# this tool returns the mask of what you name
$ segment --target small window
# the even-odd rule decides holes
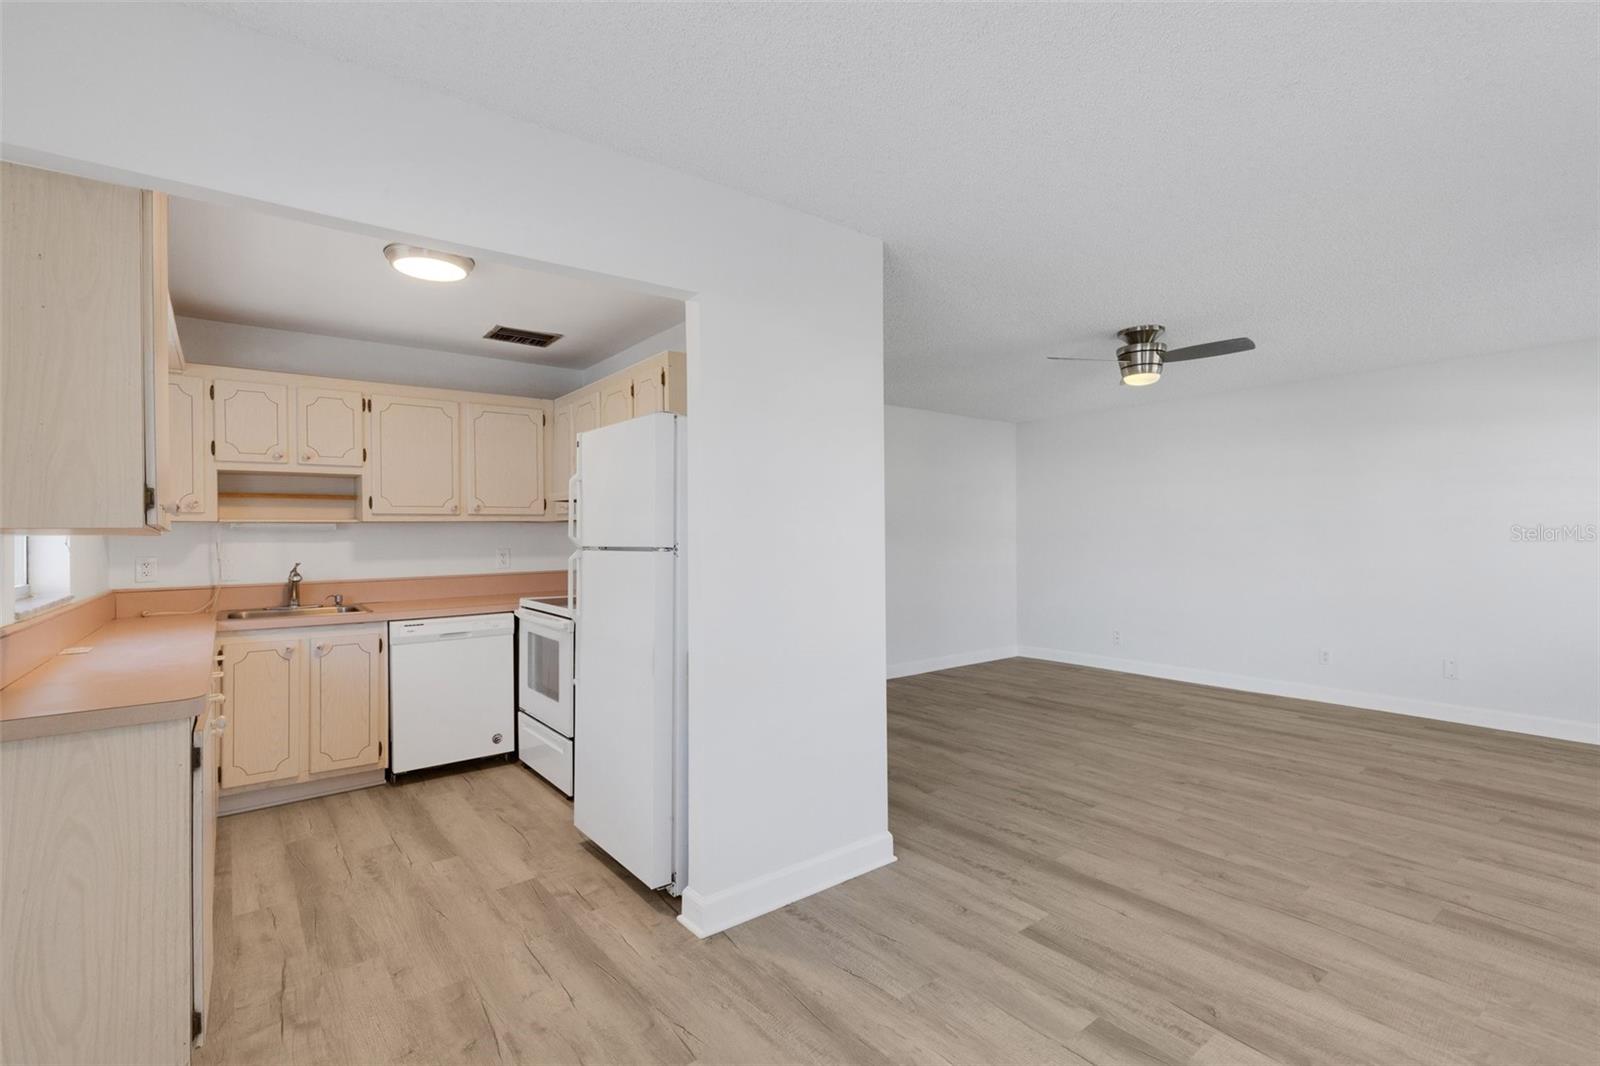
[[[12,538],[14,577],[14,615],[19,618],[65,602],[71,598],[70,537],[61,535],[20,535]]]
[[[20,535],[12,537],[14,555],[13,564],[13,575],[15,599],[20,600],[30,595],[28,537]]]

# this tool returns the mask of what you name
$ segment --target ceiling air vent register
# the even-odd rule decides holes
[[[496,325],[485,334],[483,338],[539,348],[547,348],[562,338],[562,334],[544,332]]]

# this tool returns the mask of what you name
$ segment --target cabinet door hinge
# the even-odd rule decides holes
[[[667,371],[663,368],[660,372],[660,381],[663,388],[667,383]]]
[[[144,485],[144,509],[148,511],[155,508],[155,491],[153,486]]]
[[[380,636],[378,640],[377,650],[380,654],[383,650],[383,638]]]
[[[214,399],[215,397],[215,388],[214,383],[208,386],[208,390],[209,398]]]
[[[378,755],[380,759],[383,757],[384,751],[384,741],[380,740],[378,748]]]
[[[222,784],[223,776],[223,771],[220,765],[217,768],[217,779],[219,786]]]
[[[635,394],[635,388],[634,384],[630,383],[630,397],[633,397]]]
[[[214,438],[210,443],[210,453],[214,458],[216,451],[215,442]]]
[[[200,1011],[193,1011],[191,1015],[191,1039],[198,1039],[203,1031],[203,1017]]]
[[[198,747],[191,747],[191,770],[196,771],[202,768],[203,754],[202,749]]]
[[[362,461],[365,462],[367,461],[367,449],[364,447],[362,451]]]
[[[373,508],[373,497],[369,494],[368,501],[368,508],[370,512]]]

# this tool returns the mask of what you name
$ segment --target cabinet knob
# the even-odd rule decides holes
[[[326,655],[330,647],[329,643],[319,643],[314,646],[316,651],[319,656]]]
[[[456,504],[451,506],[451,513],[456,514],[460,512],[460,504]]]
[[[302,461],[309,462],[313,459],[314,453],[308,450],[302,453]]]
[[[483,509],[482,503],[475,505],[473,509],[474,513],[480,513]]]
[[[280,653],[283,658],[288,659],[293,657],[295,651],[295,647],[292,643],[284,646],[280,649]]]
[[[270,454],[270,458],[274,460],[279,460],[283,459],[285,454],[282,449],[274,449]]]

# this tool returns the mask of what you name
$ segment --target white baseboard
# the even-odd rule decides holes
[[[890,664],[887,670],[887,677],[891,679],[1003,659],[1016,657],[1020,652],[1016,644],[1010,646],[960,653],[927,659]]]
[[[692,885],[684,891],[679,921],[699,938],[707,937],[895,861],[892,835],[885,831],[776,871],[710,894],[698,893]]]
[[[1600,722],[1587,723],[1558,718],[1416,699],[1362,691],[1331,688],[1310,684],[1223,673],[1160,663],[1025,646],[1018,649],[1019,656],[1270,695],[1275,695],[1552,738],[1600,745]]]

